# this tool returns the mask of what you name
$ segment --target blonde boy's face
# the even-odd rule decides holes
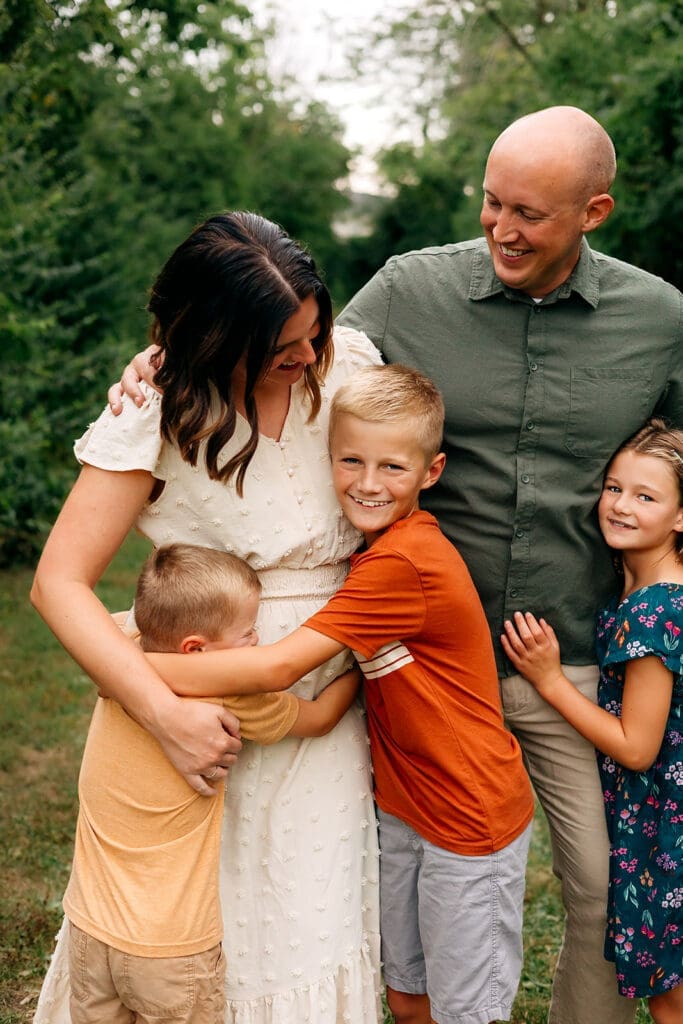
[[[246,595],[239,612],[235,617],[230,625],[226,627],[219,637],[212,641],[204,640],[202,647],[204,651],[235,648],[258,645],[258,635],[255,625],[260,599],[257,593]]]
[[[441,453],[429,461],[414,436],[410,423],[378,423],[365,421],[345,412],[338,417],[330,442],[330,446],[335,492],[344,512],[351,523],[364,533],[368,545],[395,522],[410,515],[417,508],[420,491],[431,486],[438,480],[446,459]]]

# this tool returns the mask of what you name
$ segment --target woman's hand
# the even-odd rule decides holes
[[[515,612],[514,623],[509,620],[505,621],[501,642],[504,652],[519,673],[532,683],[539,693],[547,699],[550,690],[559,678],[564,679],[561,667],[560,650],[556,635],[552,627],[542,618],[538,621],[532,613]]]
[[[195,790],[203,796],[214,796],[216,791],[213,784],[225,778],[231,765],[235,763],[241,747],[239,720],[230,711],[216,704],[194,699],[178,698],[165,712],[154,732],[167,757]]]
[[[152,358],[159,351],[156,346],[150,345],[144,351],[137,353],[125,368],[120,381],[109,388],[108,395],[108,401],[113,415],[119,415],[122,410],[122,395],[127,394],[140,407],[144,402],[144,396],[139,386],[141,379],[154,388],[154,377],[158,366],[153,365]]]

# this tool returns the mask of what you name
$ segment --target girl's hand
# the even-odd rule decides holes
[[[532,613],[515,612],[514,623],[509,620],[505,621],[501,642],[506,655],[518,672],[530,681],[543,697],[558,678],[564,678],[561,670],[560,649],[554,629],[542,618],[538,621]]]
[[[116,417],[122,410],[122,395],[127,394],[140,407],[144,402],[144,396],[139,386],[141,379],[154,388],[154,378],[156,371],[156,367],[152,365],[151,358],[158,350],[156,346],[152,345],[142,352],[137,353],[125,368],[120,381],[109,388],[108,395],[108,401],[112,412]]]

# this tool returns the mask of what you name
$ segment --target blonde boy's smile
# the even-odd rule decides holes
[[[442,454],[429,459],[415,438],[409,421],[380,423],[363,420],[349,413],[339,414],[330,443],[335,492],[344,512],[351,523],[364,533],[368,544],[372,544],[377,537],[397,521],[411,515],[418,505],[420,491],[434,484],[440,475],[444,460]]]

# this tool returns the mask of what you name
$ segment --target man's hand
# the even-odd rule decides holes
[[[130,396],[137,406],[141,406],[144,402],[144,396],[139,386],[141,379],[154,388],[154,377],[159,364],[153,366],[152,357],[159,352],[157,346],[151,345],[142,352],[137,353],[129,364],[125,367],[120,381],[109,388],[108,395],[108,401],[113,415],[119,415],[122,410],[122,397],[124,393]]]
[[[209,782],[215,783],[225,778],[231,765],[235,763],[241,747],[239,720],[230,712],[219,705],[204,701],[186,698],[177,698],[154,734],[168,758],[193,789],[205,796],[215,796],[216,789]]]
[[[531,682],[541,695],[545,697],[558,678],[564,678],[561,668],[560,649],[554,629],[542,618],[538,621],[532,613],[515,612],[514,623],[509,620],[505,621],[501,642],[504,652],[519,673]]]

